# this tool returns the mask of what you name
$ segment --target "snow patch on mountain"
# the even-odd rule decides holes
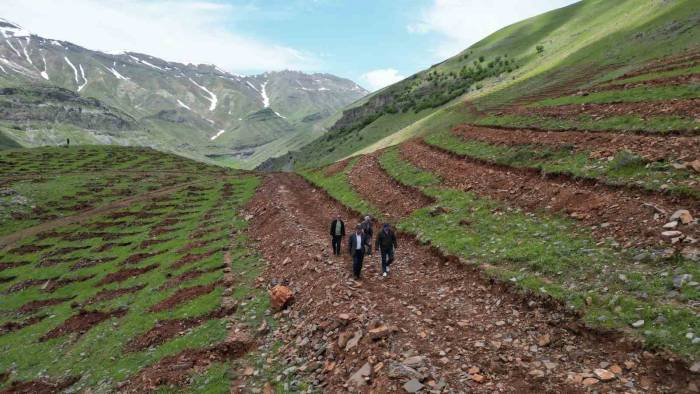
[[[79,80],[78,71],[77,69],[67,56],[65,56],[64,59],[67,63],[72,69],[73,70],[76,84],[80,84]]]
[[[153,64],[148,62],[148,61],[141,59],[130,54],[127,54],[129,57],[139,63],[147,66],[160,71],[165,71],[164,69]]]
[[[181,101],[182,100],[177,99],[177,102],[179,106],[188,110],[192,111],[192,109],[187,105]]]
[[[30,32],[15,24],[6,20],[7,19],[0,18],[0,31],[6,38],[11,37],[28,37],[32,34]]]
[[[273,110],[273,111],[275,114],[276,115],[281,118],[286,119],[288,118],[284,116]]]
[[[265,81],[261,86],[261,95],[263,103],[264,108],[268,108],[270,105],[270,100],[266,92],[266,86],[268,82],[269,81]]]
[[[214,93],[210,91],[205,87],[201,85],[196,82],[191,78],[188,79],[195,85],[208,94],[209,94],[210,98],[206,98],[210,101],[210,105],[209,110],[213,112],[216,108],[218,102],[218,98]]]
[[[87,85],[88,81],[85,75],[85,72],[83,68],[82,64],[79,64],[79,67],[82,78],[84,81],[84,83],[83,84],[79,86],[77,91],[79,92]]]
[[[0,64],[0,69],[3,73],[7,74],[7,72],[3,66],[1,65]],[[4,60],[6,59],[2,59],[0,60]]]
[[[249,81],[246,81],[247,84],[254,90],[259,93],[261,92]]]
[[[47,64],[46,59],[44,55],[42,55],[42,59],[44,63],[44,70],[40,73],[43,79],[48,80],[50,79],[48,73]]]
[[[210,138],[211,141],[213,141],[223,134],[227,130],[223,129],[221,130],[219,130],[215,135]]]
[[[19,51],[11,42],[9,38],[5,37],[6,38],[6,42],[8,45],[15,53],[18,57],[22,57],[21,53]]]
[[[126,77],[119,73],[116,69],[110,67],[102,66],[118,79],[120,80],[124,80],[126,81],[130,79]]]
[[[34,65],[33,62],[28,53],[27,48],[29,46],[30,42],[30,38],[28,36],[27,38],[27,46],[24,45],[20,39],[19,41],[20,45],[27,60],[31,65]]]

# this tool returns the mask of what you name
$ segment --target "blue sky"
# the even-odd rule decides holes
[[[1,0],[0,16],[18,23],[30,31],[47,37],[67,40],[92,49],[138,51],[174,61],[215,64],[229,71],[243,74],[282,69],[297,69],[309,72],[327,72],[352,79],[371,90],[377,89],[451,56],[494,31],[525,18],[573,3],[574,0],[351,0],[12,0]]]

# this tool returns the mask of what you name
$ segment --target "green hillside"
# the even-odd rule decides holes
[[[700,41],[700,3],[690,0],[667,1],[631,0],[612,2],[601,0],[585,0],[575,4],[528,19],[505,28],[478,42],[454,57],[373,94],[353,107],[345,110],[342,117],[327,134],[298,151],[264,164],[262,168],[281,168],[294,163],[300,167],[314,166],[334,161],[359,152],[367,152],[405,140],[411,137],[463,123],[474,122],[506,126],[517,121],[522,125],[536,126],[542,119],[523,118],[521,113],[504,120],[504,110],[543,99],[576,93],[597,83],[611,81],[624,74],[642,68],[656,60],[693,52]],[[658,119],[659,128],[692,128],[697,123],[690,116],[685,123],[681,117]],[[676,92],[648,92],[646,96],[672,98],[697,97],[697,85],[687,85],[683,94]],[[624,128],[636,120],[629,118],[612,120],[607,128]],[[596,95],[567,101],[574,103],[592,102]],[[690,62],[687,69],[675,73],[692,74],[695,64]],[[570,120],[565,127],[575,127],[576,121]],[[625,92],[621,95],[629,95],[635,92]]]

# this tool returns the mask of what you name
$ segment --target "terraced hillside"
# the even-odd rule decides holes
[[[659,1],[649,0],[628,0],[613,2],[601,0],[585,0],[511,25],[483,39],[455,56],[371,95],[345,109],[342,117],[328,133],[305,147],[261,166],[266,169],[305,168],[328,164],[358,153],[367,153],[436,131],[447,129],[465,123],[557,129],[647,131],[696,133],[698,129],[697,113],[697,56],[700,39],[700,3],[690,0]]]
[[[0,392],[118,391],[123,392],[146,392],[164,389],[203,392],[229,392],[232,364],[258,348],[252,336],[244,334],[261,324],[268,301],[264,291],[252,288],[263,264],[246,242],[246,222],[239,213],[260,182],[256,177],[206,165],[149,149],[89,146],[76,148],[47,148],[3,151],[0,155],[2,231],[0,238]]]

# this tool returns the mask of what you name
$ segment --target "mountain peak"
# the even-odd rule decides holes
[[[0,32],[5,38],[14,37],[14,38],[21,37],[27,37],[31,36],[31,33],[20,26],[3,18],[0,18]]]

